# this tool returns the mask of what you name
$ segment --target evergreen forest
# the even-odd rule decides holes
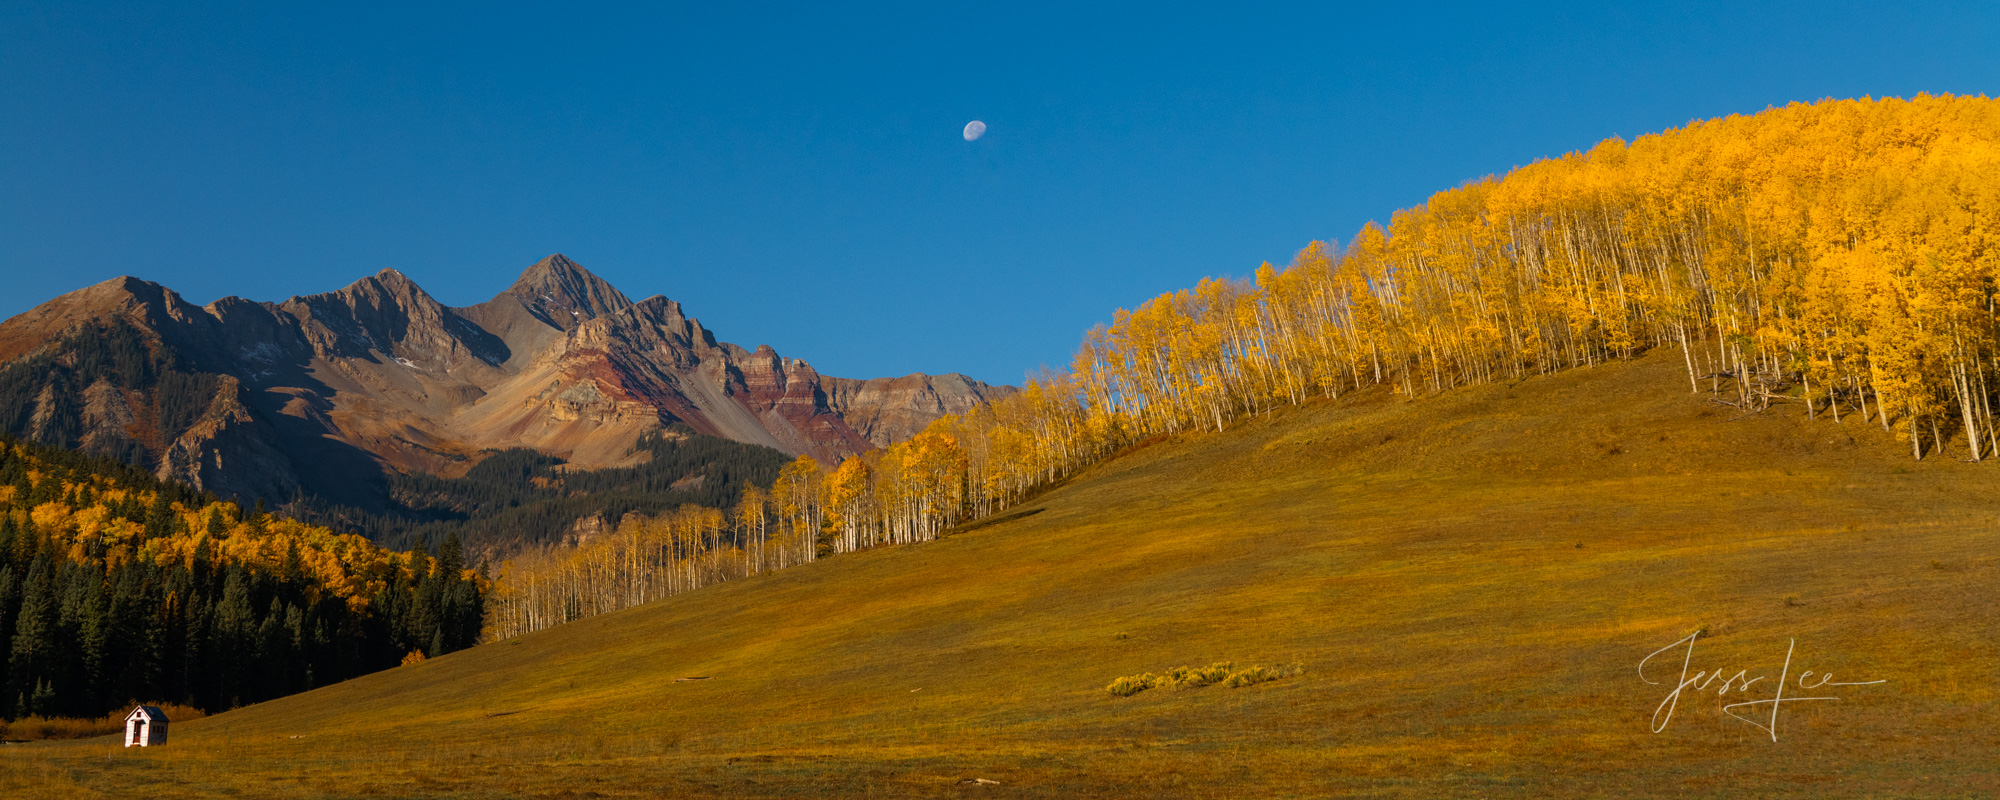
[[[458,541],[448,537],[436,551],[392,552],[365,539],[236,505],[153,476],[124,462],[15,440],[0,437],[0,654],[5,660],[4,682],[0,682],[0,717],[97,717],[133,702],[173,703],[218,711],[328,684],[423,657],[470,647],[480,635],[487,581],[465,565]]]

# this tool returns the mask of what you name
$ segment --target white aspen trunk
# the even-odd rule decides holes
[[[1909,420],[1909,436],[1912,443],[1913,451],[1913,455],[1917,461],[1921,461],[1923,456],[1920,441],[1920,432],[1917,425],[1918,419],[1914,412],[1914,405]]]
[[[1963,363],[1954,364],[1955,381],[1958,391],[1968,446],[1971,452],[1972,460],[1976,462],[1982,460],[1981,438],[1971,395],[1971,386],[1964,369]]]
[[[1977,393],[1979,400],[1983,423],[1986,435],[1985,439],[1988,444],[1987,451],[1992,452],[1996,450],[1994,443],[1996,440],[1993,428],[1993,415],[1991,407],[1990,392],[1983,361],[1975,362],[1978,373],[1978,386]]]

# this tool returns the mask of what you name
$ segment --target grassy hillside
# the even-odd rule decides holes
[[[1918,462],[1878,427],[1810,422],[1784,405],[1751,417],[1688,394],[1678,352],[1406,403],[1378,391],[1154,444],[1105,463],[1008,515],[926,545],[870,551],[717,587],[174,727],[168,747],[122,752],[109,741],[0,747],[0,794],[319,797],[352,795],[498,797],[802,796],[1187,797],[1304,796],[1992,796],[2000,791],[1994,676],[1998,673],[1995,468],[1937,457]],[[1639,681],[1640,659],[1701,627],[1693,668],[1772,674],[1742,699],[1766,698],[1793,639],[1793,667],[1889,684],[1787,692],[1843,698],[1783,706],[1776,738],[1721,713],[1715,694],[1687,694],[1664,732],[1650,733],[1649,718],[1669,688]],[[1104,690],[1117,677],[1223,660],[1304,666],[1303,675],[1245,688],[1156,689],[1121,699]]]

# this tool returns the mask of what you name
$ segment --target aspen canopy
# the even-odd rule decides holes
[[[908,442],[850,459],[827,477],[822,501],[835,550],[924,537],[961,520],[990,514],[1110,453],[1157,435],[1220,429],[1241,416],[1384,384],[1409,399],[1459,387],[1582,367],[1660,347],[1679,348],[1690,390],[1752,412],[1783,402],[1812,417],[1877,424],[1897,432],[1921,459],[1957,440],[1974,461],[1997,453],[1993,396],[1999,388],[2000,328],[1994,294],[2000,275],[2000,102],[1983,97],[1919,96],[1911,100],[1831,100],[1700,122],[1630,142],[1617,139],[1438,193],[1422,206],[1395,213],[1386,228],[1369,223],[1343,248],[1314,241],[1282,270],[1266,262],[1248,280],[1211,279],[1123,311],[1088,333],[1068,372],[1036,377],[1018,394],[937,422]]]
[[[751,492],[731,514],[690,510],[578,550],[520,561],[497,604],[510,634],[630,604],[645,597],[878,545],[926,541],[958,522],[997,513],[1099,459],[1155,436],[1222,428],[1242,416],[1382,385],[1410,400],[1467,385],[1514,380],[1633,356],[1653,348],[1678,348],[1690,391],[1752,414],[1782,403],[1807,416],[1892,429],[1922,459],[1957,441],[1973,461],[1997,454],[1993,399],[1999,387],[2000,325],[1994,294],[2000,275],[2000,103],[1984,97],[1920,96],[1910,100],[1830,100],[1705,121],[1627,142],[1619,139],[1465,184],[1359,231],[1345,247],[1313,241],[1284,268],[1263,263],[1249,279],[1212,279],[1125,310],[1087,334],[1069,370],[1036,376],[1023,391],[933,423],[909,440],[828,466],[803,456],[786,468],[771,493]]]

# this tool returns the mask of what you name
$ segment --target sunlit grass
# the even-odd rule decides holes
[[[918,546],[851,554],[498,643],[175,727],[168,747],[125,751],[112,739],[0,747],[0,796],[513,797],[931,797],[984,792],[1017,797],[1687,797],[1996,796],[1995,675],[2000,673],[1995,465],[1908,459],[1908,449],[1869,424],[1809,422],[1783,408],[1732,423],[1685,390],[1676,352],[1646,359],[1408,403],[1376,394],[1250,420],[1226,433],[1163,441],[1102,466],[1031,504],[1041,511]],[[1690,695],[1660,734],[1648,724],[1666,689],[1639,681],[1639,659],[1698,630],[1696,667],[1777,671],[1793,642],[1795,667],[1890,684],[1847,689],[1839,701],[1785,707],[1777,739],[1723,714],[1715,695]],[[1108,681],[1232,659],[1232,671],[1205,688],[1112,694]],[[1299,675],[1229,688],[1230,674],[1294,664]]]

